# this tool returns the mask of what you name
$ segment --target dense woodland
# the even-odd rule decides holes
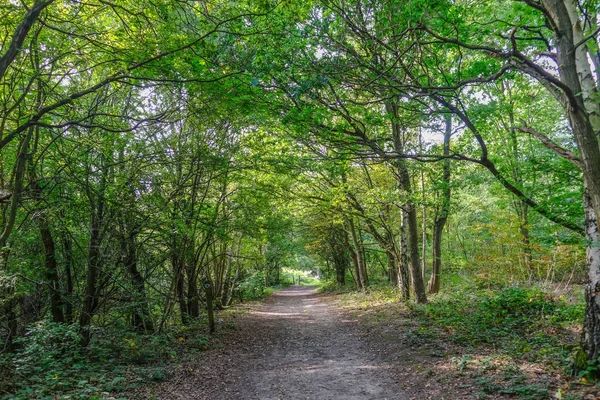
[[[66,357],[84,357],[86,348],[103,349],[119,331],[156,339],[194,326],[204,332],[208,308],[226,309],[233,303],[263,295],[266,286],[289,284],[294,270],[318,273],[327,286],[367,290],[373,286],[395,287],[397,302],[426,303],[461,277],[474,292],[512,287],[539,288],[545,294],[561,288],[576,294],[584,286],[586,311],[580,314],[581,344],[573,350],[579,370],[597,366],[600,349],[600,252],[597,219],[600,215],[600,55],[599,46],[600,2],[596,0],[317,0],[313,1],[73,0],[4,0],[0,6],[0,351],[4,396],[34,385],[30,380]],[[40,369],[31,369],[42,353],[50,357]]]

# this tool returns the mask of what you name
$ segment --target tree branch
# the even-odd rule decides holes
[[[561,157],[565,158],[573,164],[580,169],[583,169],[583,164],[581,160],[571,152],[555,143],[549,138],[543,134],[536,130],[528,127],[524,125],[518,128],[519,131],[529,134],[537,139],[547,148]]]

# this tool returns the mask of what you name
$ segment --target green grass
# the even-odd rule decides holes
[[[297,270],[289,268],[282,268],[282,275],[287,282],[297,285],[298,284],[298,280],[300,277],[300,286],[320,286],[323,281],[311,275],[311,271]]]

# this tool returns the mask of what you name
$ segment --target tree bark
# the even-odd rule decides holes
[[[71,240],[66,232],[62,234],[62,242],[63,252],[66,283],[65,292],[63,298],[65,302],[65,319],[68,324],[72,324],[74,320],[73,305],[73,276],[72,274],[73,264],[72,245]]]
[[[178,253],[182,250],[178,246],[176,242],[172,250],[171,261],[174,277],[174,284],[173,286],[175,297],[179,306],[180,314],[180,318],[183,325],[187,325],[189,322],[187,304],[185,300],[185,291],[184,287],[185,279],[185,270],[183,257]]]
[[[189,262],[187,268],[187,272],[186,274],[188,279],[187,292],[187,307],[188,313],[190,317],[195,319],[199,318],[200,314],[199,305],[198,279],[197,268],[194,263]]]
[[[98,277],[101,269],[100,260],[100,250],[102,241],[101,226],[104,220],[104,193],[106,182],[106,174],[103,172],[97,199],[96,209],[92,211],[92,215],[90,227],[90,236],[88,248],[88,257],[86,281],[85,297],[82,308],[79,321],[82,338],[82,345],[87,347],[91,338],[90,324],[99,302],[99,298]]]
[[[26,170],[28,156],[29,144],[33,134],[33,127],[28,129],[25,136],[20,143],[15,167],[14,168],[14,182],[13,193],[11,197],[7,215],[5,219],[3,230],[0,234],[0,249],[6,247],[9,238],[14,226],[17,214],[18,208],[20,204],[23,190],[24,178]]]
[[[588,243],[586,250],[586,258],[588,270],[588,282],[586,288],[586,308],[583,335],[583,339],[584,349],[588,360],[594,360],[598,358],[600,354],[600,236],[598,230],[598,226],[595,212],[591,206],[591,201],[587,188],[584,191],[584,205],[586,220],[586,240]]]
[[[440,277],[442,265],[442,248],[441,244],[444,227],[447,221],[450,210],[450,202],[451,190],[450,186],[451,172],[450,158],[446,158],[443,162],[443,174],[442,181],[441,206],[439,212],[436,216],[434,221],[433,236],[433,268],[431,277],[428,286],[429,293],[438,293],[440,288]],[[450,140],[452,132],[452,121],[450,115],[445,115],[445,127],[443,147],[443,156],[448,157],[450,153]]]
[[[563,91],[567,100],[564,104],[579,152],[584,179],[584,205],[586,216],[586,225],[588,281],[586,292],[586,313],[584,325],[583,344],[588,360],[595,360],[599,357],[600,341],[600,250],[597,221],[600,215],[600,149],[597,134],[600,129],[600,105],[597,100],[598,92],[597,82],[594,81],[588,59],[587,47],[583,41],[583,33],[579,17],[578,4],[575,0],[541,0],[555,35],[560,79],[564,86]]]
[[[50,229],[47,214],[45,208],[42,204],[43,200],[42,195],[42,189],[36,175],[34,168],[30,164],[29,179],[29,185],[39,206],[35,214],[44,249],[45,265],[45,275],[50,291],[50,306],[53,322],[60,323],[64,323],[65,319],[60,291],[60,285],[57,261],[56,256],[56,248],[54,239]]]
[[[154,330],[154,326],[150,316],[148,301],[146,297],[145,284],[145,280],[138,268],[138,263],[136,247],[136,235],[130,232],[127,238],[124,238],[123,249],[125,258],[124,263],[132,281],[134,300],[132,320],[132,325],[137,331],[144,332],[150,332]]]
[[[399,257],[397,258],[398,264],[397,270],[398,272],[398,283],[401,293],[401,297],[406,300],[410,300],[410,290],[411,286],[410,283],[408,247],[407,233],[407,224],[408,218],[404,209],[402,212],[402,218],[399,236]]]
[[[360,282],[358,287],[362,290],[365,289],[368,285],[366,274],[366,269],[364,266],[364,261],[363,250],[357,234],[355,225],[353,219],[349,218],[348,220],[350,233],[352,241],[351,252],[352,257],[355,264],[355,268],[357,276],[357,280]]]
[[[425,185],[424,172],[422,168],[420,172],[421,194],[421,198],[422,204],[421,208],[422,216],[422,250],[421,254],[422,260],[422,268],[421,266],[422,274],[422,278],[424,282],[426,281],[427,269],[427,211],[425,193]],[[419,130],[419,151],[423,154],[422,136]]]
[[[411,279],[414,292],[417,303],[427,303],[426,291],[420,263],[418,226],[416,207],[411,197],[413,193],[409,172],[404,160],[396,160],[395,162],[397,179],[399,188],[403,191],[405,198],[403,206],[404,213],[403,216],[407,221],[407,227],[408,249],[410,256],[409,262]],[[395,151],[399,154],[404,154],[404,142],[399,121],[399,113],[397,104],[390,101],[385,104],[386,110],[392,117],[391,123],[393,142]]]
[[[54,2],[56,0],[49,0],[45,2],[36,0],[14,32],[10,44],[9,44],[5,53],[0,59],[0,81],[3,78],[8,68],[17,56],[31,28],[40,15],[41,11]]]
[[[398,269],[397,271],[398,266],[396,258],[393,252],[388,250],[386,250],[386,256],[388,268],[388,279],[390,283],[394,286],[398,286]]]
[[[358,289],[363,291],[362,281],[360,278],[360,270],[357,252],[355,250],[351,244],[350,244],[348,232],[345,230],[344,238],[346,245],[351,257],[352,263],[354,267],[354,274],[352,275]]]

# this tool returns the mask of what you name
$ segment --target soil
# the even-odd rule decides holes
[[[158,399],[347,399],[409,400],[410,396],[404,391],[398,363],[386,355],[386,346],[376,340],[360,326],[358,320],[352,319],[338,308],[325,296],[318,294],[313,287],[293,286],[273,294],[262,305],[251,308],[248,314],[236,319],[236,328],[225,334],[220,347],[201,353],[197,360],[180,368],[173,378],[158,388],[154,395]]]
[[[600,392],[591,386],[581,386],[578,382],[527,362],[510,363],[502,357],[496,357],[492,348],[465,349],[449,341],[450,332],[429,333],[404,309],[396,304],[354,304],[342,301],[339,296],[320,294],[312,287],[294,286],[275,293],[263,302],[242,306],[248,308],[248,314],[222,322],[214,341],[219,345],[203,352],[193,361],[180,367],[170,380],[144,394],[143,398],[170,399],[301,399],[305,400],[318,399],[472,400],[476,399],[497,400],[514,398],[519,388],[523,399],[561,398],[600,399]],[[537,386],[549,387],[546,395],[531,391]],[[559,395],[560,391],[574,393],[572,397]],[[521,377],[519,382],[514,382],[514,376]],[[512,386],[512,391],[500,390]]]

